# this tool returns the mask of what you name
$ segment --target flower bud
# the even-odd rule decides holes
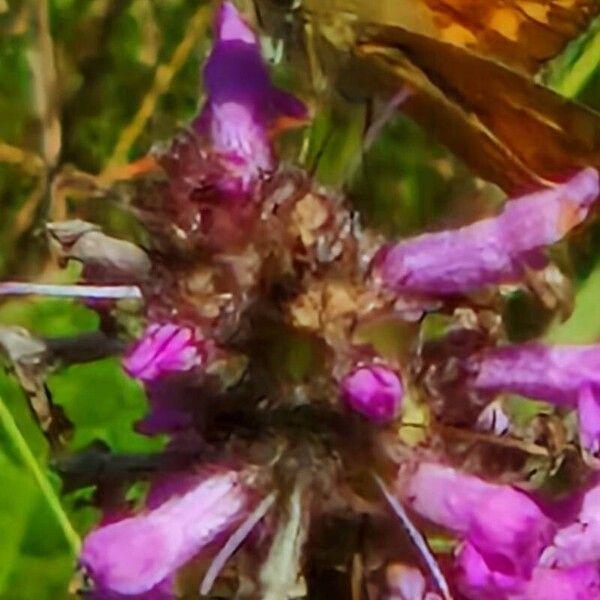
[[[345,376],[341,383],[341,392],[343,400],[350,408],[377,423],[386,423],[395,419],[398,415],[403,398],[404,390],[402,382],[398,374],[389,368],[379,365],[371,365],[358,368]]]

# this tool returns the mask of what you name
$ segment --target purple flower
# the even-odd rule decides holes
[[[243,20],[232,3],[224,1],[216,15],[214,30],[215,39],[213,49],[204,67],[204,79],[207,95],[207,101],[194,125],[195,129],[208,137],[214,149],[225,158],[230,171],[229,177],[223,179],[223,190],[233,195],[247,193],[252,182],[261,172],[274,170],[275,162],[269,134],[286,119],[298,121],[306,119],[307,114],[304,105],[294,97],[276,88],[271,84],[267,67],[262,58],[257,36]]]
[[[392,421],[398,415],[404,392],[402,381],[394,371],[386,367],[378,365],[372,365],[357,368],[345,377],[341,383],[341,390],[342,398],[350,408],[377,423],[384,423]]]
[[[434,523],[455,532],[465,541],[458,560],[466,574],[468,584],[491,580],[509,590],[528,579],[543,549],[551,540],[555,527],[538,506],[527,494],[511,486],[490,483],[471,475],[464,474],[450,467],[427,462],[418,465],[415,471],[409,474],[401,472],[397,487],[398,492],[415,512]]]
[[[523,276],[525,267],[538,268],[545,262],[541,249],[558,241],[569,231],[585,219],[599,192],[598,172],[589,168],[581,171],[566,183],[513,200],[507,203],[502,213],[496,217],[485,219],[459,229],[426,234],[384,247],[374,259],[374,274],[387,287],[397,292],[413,293],[440,296],[467,293],[486,285],[515,281]]]
[[[478,372],[473,385],[481,391],[494,393],[507,392],[517,393],[531,398],[546,401],[558,406],[578,409],[581,442],[586,449],[595,454],[600,450],[600,346],[548,346],[532,343],[494,349],[486,352],[477,360]]]
[[[170,373],[185,372],[204,365],[207,358],[207,342],[198,336],[194,329],[173,324],[153,324],[148,326],[141,338],[123,359],[123,365],[126,371],[133,377],[147,382],[152,381]]]
[[[198,478],[196,485],[182,494],[173,496],[159,506],[139,515],[100,527],[89,534],[83,545],[80,562],[101,592],[129,595],[143,594],[155,588],[170,578],[181,567],[207,546],[232,529],[249,511],[253,502],[252,496],[243,484],[239,473],[234,471],[224,471],[202,478]]]

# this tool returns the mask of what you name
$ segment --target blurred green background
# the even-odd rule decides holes
[[[49,282],[72,281],[75,271],[61,272],[48,253],[42,223],[68,216],[96,220],[114,235],[132,235],[129,218],[119,207],[121,190],[108,185],[112,168],[144,155],[152,145],[168,139],[194,115],[200,101],[199,70],[210,40],[211,3],[192,0],[0,0],[0,278]],[[323,183],[344,187],[370,223],[391,235],[402,235],[471,218],[488,203],[500,200],[499,191],[480,182],[424,132],[402,117],[394,118],[369,152],[362,152],[363,107],[320,106],[312,127],[291,136],[283,146],[287,158],[312,169]],[[90,490],[61,496],[59,479],[47,468],[49,449],[29,414],[22,392],[12,376],[0,373],[0,596],[12,600],[65,599],[73,567],[74,531],[84,533],[99,516],[86,502]],[[143,390],[123,375],[116,360],[108,359],[91,365],[74,366],[51,375],[48,386],[76,427],[70,449],[78,450],[99,439],[117,452],[150,452],[160,447],[160,441],[143,438],[132,432],[132,423],[145,413]],[[574,237],[565,253],[577,285],[576,310],[566,323],[554,326],[547,335],[555,341],[588,342],[600,339],[600,226],[592,223]],[[600,111],[600,27],[594,27],[543,74],[544,82]],[[40,335],[61,335],[95,330],[97,323],[95,314],[69,301],[27,299],[0,302],[0,324],[21,325]],[[273,68],[279,81],[291,86],[295,74],[277,63]],[[524,311],[521,326],[535,328]]]

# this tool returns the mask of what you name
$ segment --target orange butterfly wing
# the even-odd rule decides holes
[[[303,0],[301,5],[305,17],[318,23],[317,28],[323,26],[336,27],[344,21],[358,25],[369,23],[373,25],[399,27],[408,31],[468,49],[517,70],[532,73],[536,71],[541,64],[559,54],[567,44],[587,29],[594,18],[600,15],[600,0]],[[282,4],[271,0],[270,7]]]
[[[412,89],[412,95],[402,108],[466,161],[480,175],[497,183],[507,191],[520,191],[533,184],[538,185],[566,175],[572,170],[591,165],[600,169],[600,116],[580,105],[565,99],[517,72],[458,47],[396,28],[373,27],[363,30],[364,41],[357,44],[358,63],[349,64],[339,83],[344,86],[344,75],[356,81],[357,70],[368,74],[366,84],[374,90],[392,92],[404,83]]]
[[[536,84],[531,77],[543,63],[559,54],[567,44],[588,28],[600,11],[600,0],[303,0],[301,7],[290,13],[309,36],[302,41],[322,69],[347,98],[365,99],[375,95],[392,95],[407,84],[413,94],[402,108],[470,165],[476,173],[497,183],[509,192],[545,183],[585,164],[600,168],[600,116]]]
[[[596,0],[423,0],[433,14],[433,19],[440,33],[439,40],[468,48],[484,56],[498,61],[514,69],[535,73],[543,63],[559,54],[568,43],[580,35],[600,13],[600,2]]]

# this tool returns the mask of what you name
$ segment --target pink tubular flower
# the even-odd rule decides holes
[[[426,234],[385,247],[374,259],[374,274],[389,288],[395,291],[440,296],[466,293],[490,284],[496,284],[518,280],[524,274],[524,267],[536,268],[544,264],[541,249],[558,241],[569,231],[585,219],[599,192],[598,172],[590,167],[581,171],[566,183],[513,200],[507,203],[502,213],[496,217],[485,219],[459,229]]]
[[[474,381],[474,386],[481,391],[494,393],[507,392],[517,393],[534,399],[546,401],[558,406],[578,409],[581,442],[586,449],[595,454],[600,450],[600,346],[548,346],[533,343],[493,349],[486,352],[477,360],[479,371]]]
[[[344,378],[341,383],[342,398],[350,408],[377,423],[388,423],[398,416],[404,392],[401,379],[394,371],[386,367],[378,365],[359,367],[353,371]]]
[[[123,365],[128,374],[136,378],[147,382],[155,380],[167,374],[188,371],[203,366],[206,361],[206,341],[198,337],[196,333],[192,328],[180,326],[173,324],[151,324],[145,331],[142,337],[123,359]]]
[[[485,577],[499,582],[506,588],[517,587],[523,580],[527,580],[543,549],[550,542],[555,526],[530,497],[512,486],[493,484],[443,465],[425,462],[418,465],[415,472],[401,474],[397,487],[399,493],[413,510],[423,517],[460,535],[466,541],[462,551],[468,553],[461,561],[469,567],[467,574],[469,578],[480,580]]]
[[[83,543],[80,562],[94,582],[98,590],[109,594],[138,595],[152,590],[167,580],[182,566],[208,545],[235,527],[251,508],[254,499],[242,484],[239,473],[232,471],[225,471],[203,478],[192,488],[180,495],[173,496],[158,507],[142,514],[101,527],[90,533]]]
[[[243,194],[249,192],[249,185],[261,172],[274,170],[275,162],[269,134],[282,119],[300,121],[305,119],[307,115],[304,105],[292,96],[274,87],[270,82],[268,70],[262,58],[257,36],[243,20],[231,2],[223,2],[216,16],[214,29],[215,37],[213,48],[204,68],[204,80],[207,93],[207,101],[194,125],[198,132],[207,136],[216,151],[226,159],[231,173],[223,184],[225,192]]]

